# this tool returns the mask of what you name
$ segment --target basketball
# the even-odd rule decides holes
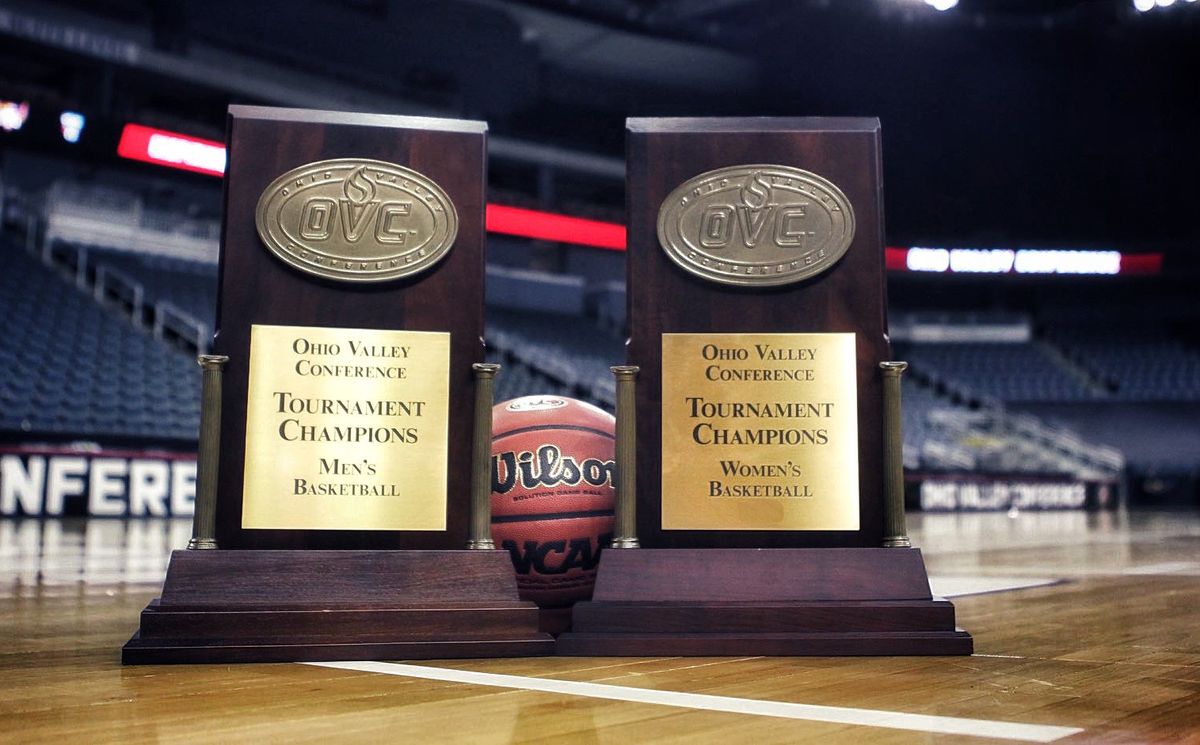
[[[566,397],[543,395],[512,399],[494,406],[491,470],[492,533],[497,547],[508,550],[515,566],[520,597],[544,607],[563,607],[591,597],[601,550],[611,540],[614,516],[614,417],[594,405]]]

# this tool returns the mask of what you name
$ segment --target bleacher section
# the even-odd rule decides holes
[[[939,383],[967,398],[992,399],[1003,402],[1024,401],[1084,401],[1104,397],[1104,392],[1089,386],[1086,380],[1063,366],[1046,346],[1038,343],[932,343],[907,345],[901,354],[917,369],[929,376],[935,383]]]
[[[1085,324],[1059,324],[1048,330],[1048,336],[1067,352],[1068,357],[1103,382],[1111,398],[1122,401],[1200,401],[1200,352],[1186,347],[1159,326],[1144,324],[1107,324],[1102,328]]]
[[[1017,422],[1016,438],[994,442],[995,425],[978,429],[968,416],[949,431],[931,426],[927,416],[907,409],[905,426],[919,438],[915,444],[906,432],[906,462],[911,467],[954,467],[970,470],[1049,470],[1065,446],[1067,469],[1083,475],[1096,468],[1109,472],[1119,463],[1133,474],[1144,499],[1147,491],[1172,492],[1176,501],[1194,500],[1194,486],[1200,476],[1200,426],[1200,353],[1171,331],[1197,327],[1196,308],[1164,306],[1157,315],[1129,313],[1117,307],[1099,314],[1095,305],[1082,314],[1075,309],[1042,309],[1039,334],[1024,343],[921,343],[896,345],[898,355],[912,362],[913,380],[956,401],[1000,415],[996,422]],[[1081,451],[1073,446],[1080,438],[1080,432],[1091,442],[1106,444]],[[928,393],[910,395],[905,407],[918,408]],[[958,447],[964,441],[976,444],[975,449]]]
[[[1100,406],[1049,402],[1021,405],[1020,409],[1034,415],[1040,420],[1087,434],[1090,439],[1111,444],[1122,451],[1131,470],[1135,473],[1155,479],[1192,479],[1200,477],[1200,465],[1197,461],[1200,445],[1200,402],[1122,401],[1109,401]]]
[[[6,320],[6,332],[0,336],[0,355],[9,367],[0,379],[0,432],[5,438],[100,439],[109,441],[168,442],[194,442],[198,432],[199,382],[193,357],[173,350],[120,316],[104,311],[93,298],[10,242],[0,244],[6,270],[0,274],[0,316]]]
[[[507,394],[517,390],[521,396],[526,393],[557,392],[585,399],[610,410],[615,402],[614,382],[609,366],[624,363],[623,339],[582,316],[554,315],[489,307],[487,315],[487,337],[489,345],[496,349],[498,362],[529,368],[558,387],[555,391],[525,390],[504,380],[506,373],[502,372],[498,378],[500,390]]]
[[[44,238],[48,243],[61,242],[133,253],[161,255],[199,262],[215,262],[218,251],[219,224],[216,220],[191,218],[179,209],[147,207],[145,199],[130,191],[97,185],[85,186],[75,183],[57,182],[44,194],[43,207]]]
[[[578,316],[583,314],[585,306],[585,282],[582,277],[550,274],[543,272],[507,268],[499,266],[488,266],[486,270],[486,301],[490,306],[558,315]]]
[[[169,303],[211,329],[213,323],[217,288],[217,264],[162,256],[133,254],[92,249],[89,253],[89,261],[93,266],[110,267],[137,281],[146,289],[145,302],[152,305],[161,302]]]
[[[576,397],[569,385],[528,364],[517,360],[498,349],[488,349],[487,361],[502,364],[502,373],[496,377],[494,394],[496,403],[535,393]]]
[[[216,303],[217,267],[215,263],[199,262],[162,255],[130,253],[92,246],[56,242],[44,244],[41,253],[44,263],[59,267],[73,276],[77,286],[89,292],[101,303],[121,309],[134,323],[151,329],[155,336],[177,342],[183,349],[195,352],[206,352],[211,342]]]
[[[976,461],[965,448],[937,437],[929,422],[938,410],[961,408],[945,396],[938,395],[932,387],[918,384],[910,375],[902,381],[903,421],[902,425],[904,441],[903,455],[905,467],[913,471],[922,467],[934,469],[972,468]]]

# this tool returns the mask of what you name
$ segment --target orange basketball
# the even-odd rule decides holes
[[[525,396],[495,405],[493,412],[491,475],[492,532],[496,546],[509,551],[516,569],[520,596],[543,607],[562,607],[591,596],[601,549],[611,541],[614,517],[614,417],[591,404],[560,396]]]

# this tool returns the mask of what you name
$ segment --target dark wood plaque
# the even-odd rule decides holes
[[[228,152],[215,352],[230,357],[225,369],[216,537],[223,549],[459,549],[467,543],[472,408],[471,364],[482,361],[484,209],[486,168],[486,124],[481,122],[237,106],[229,107]],[[450,359],[446,529],[442,531],[310,530],[242,529],[242,507],[251,326],[255,324],[450,332]],[[407,167],[437,183],[457,208],[458,232],[451,249],[439,262],[412,276],[377,282],[348,282],[316,276],[286,263],[265,246],[256,228],[256,207],[262,194],[280,175],[311,163],[341,158],[370,159]]]
[[[747,119],[630,119],[627,128],[628,299],[631,334],[628,346],[628,362],[641,368],[637,384],[638,432],[638,536],[645,547],[776,547],[880,546],[882,535],[882,400],[878,363],[891,358],[886,334],[880,129],[877,119],[831,118]],[[662,333],[736,333],[855,332],[857,336],[859,530],[852,531],[663,530],[661,480],[663,375],[661,351]],[[670,258],[660,245],[657,229],[660,205],[677,186],[705,172],[746,164],[770,164],[794,167],[820,175],[839,187],[853,207],[855,227],[852,243],[835,264],[808,280],[775,286],[722,284],[689,273]]]
[[[519,599],[511,560],[503,550],[468,549],[475,387],[471,364],[482,361],[486,125],[476,122],[234,106],[229,111],[228,154],[215,353],[229,357],[223,376],[214,541],[199,527],[188,550],[173,553],[162,596],[144,609],[139,630],[123,649],[123,663],[268,662],[343,659],[481,657],[550,654],[554,640],[538,630],[537,606]],[[286,477],[314,463],[331,476],[370,477],[390,468],[394,481],[374,492],[368,477],[346,489],[302,491]],[[385,443],[362,468],[349,459],[367,454],[361,440]],[[333,383],[304,381],[305,377],[334,377]],[[284,412],[289,395],[302,408]],[[278,439],[306,446],[287,451]],[[436,407],[437,417],[414,421]],[[374,426],[401,416],[399,425]],[[273,499],[250,502],[263,492]]]
[[[873,119],[631,119],[627,133],[629,364],[641,367],[636,386],[636,536],[623,536],[602,558],[593,599],[573,607],[573,629],[557,638],[559,655],[896,655],[971,654],[973,639],[955,626],[953,604],[932,596],[920,551],[909,547],[907,536],[885,548],[884,390],[879,363],[891,361],[886,329],[879,123]],[[713,480],[713,444],[756,466],[747,471],[760,485]],[[769,432],[799,438],[761,448],[762,439],[717,442],[718,434]],[[716,479],[741,478],[734,460],[719,461]],[[727,404],[727,413],[697,413],[717,404]],[[780,342],[778,358],[768,355],[774,339]],[[787,431],[771,423],[796,420]],[[748,422],[745,429],[729,428],[729,421]],[[708,361],[730,366],[714,373]]]

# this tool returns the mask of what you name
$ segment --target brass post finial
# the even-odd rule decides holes
[[[879,363],[883,378],[884,494],[885,503],[883,546],[888,547],[910,547],[911,543],[906,530],[904,503],[903,457],[901,383],[901,377],[909,363],[902,361],[885,361]]]
[[[620,365],[609,368],[616,378],[616,409],[615,456],[616,472],[615,529],[611,548],[638,548],[636,509],[636,378],[640,368],[632,365]]]
[[[467,549],[494,550],[495,545],[491,535],[491,498],[490,463],[492,443],[492,410],[494,403],[494,378],[501,368],[498,363],[472,363],[475,384],[474,417],[472,455],[470,521],[470,532]]]
[[[198,356],[197,362],[202,369],[202,386],[197,478],[193,520],[193,534],[186,548],[194,550],[219,548],[215,536],[215,516],[217,497],[217,483],[220,449],[220,437],[223,367],[229,360],[228,356],[207,354]]]

